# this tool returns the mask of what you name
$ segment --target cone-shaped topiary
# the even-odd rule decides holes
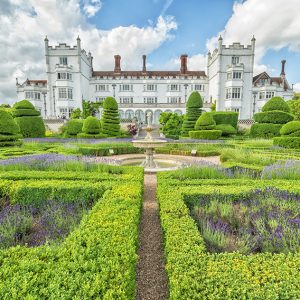
[[[262,112],[267,112],[277,110],[277,111],[281,111],[289,113],[290,112],[290,108],[288,104],[285,102],[283,98],[279,97],[272,97],[262,108]]]
[[[183,136],[187,136],[189,135],[189,131],[194,130],[196,122],[200,116],[201,114],[201,109],[203,106],[203,102],[200,94],[196,91],[194,91],[190,95],[186,104],[186,112],[182,126],[181,135]]]
[[[0,109],[0,146],[11,146],[20,145],[21,143],[22,142],[18,141],[21,137],[20,133],[20,129],[18,125],[13,118],[11,114],[4,110]]]
[[[195,126],[195,130],[211,130],[215,128],[216,127],[216,123],[213,118],[211,114],[207,112],[204,112],[198,119]]]
[[[120,121],[118,109],[118,105],[116,101],[113,97],[107,97],[104,101],[103,106],[104,112],[103,110],[102,119],[102,131],[105,135],[110,136],[118,136],[120,133]]]
[[[44,137],[45,135],[45,126],[43,121],[41,117],[40,116],[40,112],[36,110],[32,104],[27,100],[23,100],[18,102],[13,106],[13,114],[15,118],[16,123],[19,125],[23,137]]]
[[[289,113],[290,109],[287,103],[280,97],[273,97],[264,105],[261,112],[255,114],[254,117],[255,123],[251,126],[250,133],[253,137],[269,138],[280,135],[280,130],[283,124],[287,123],[293,120],[294,116]]]

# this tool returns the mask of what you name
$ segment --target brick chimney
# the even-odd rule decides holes
[[[181,68],[180,70],[181,74],[186,74],[187,72],[187,63],[188,55],[184,54],[183,55],[182,54],[180,58],[181,60]]]
[[[285,76],[285,66],[286,60],[282,60],[281,63],[282,65],[281,74],[279,75],[284,76]]]
[[[114,56],[115,60],[115,65],[114,72],[117,73],[121,73],[121,64],[120,66],[121,57],[120,55],[116,55]]]
[[[145,74],[147,70],[146,69],[146,55],[141,56],[143,57],[143,71]]]

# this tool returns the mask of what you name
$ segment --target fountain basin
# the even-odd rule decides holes
[[[133,140],[132,142],[134,147],[148,149],[153,149],[163,147],[165,146],[167,142],[166,140],[158,139],[141,139],[139,140]]]

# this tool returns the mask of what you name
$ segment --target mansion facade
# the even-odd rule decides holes
[[[93,67],[93,56],[81,48],[81,41],[78,36],[76,46],[72,47],[64,43],[54,46],[49,46],[49,42],[46,36],[45,41],[46,80],[28,80],[20,84],[16,78],[18,100],[27,99],[39,110],[44,118],[69,118],[73,110],[77,108],[82,108],[82,99],[101,103],[108,96],[113,96],[117,100],[121,119],[131,119],[135,117],[141,122],[145,122],[146,114],[151,111],[153,118],[153,122],[158,123],[160,112],[176,112],[181,115],[185,113],[186,102],[190,93],[197,90],[202,96],[205,110],[209,110],[211,105],[216,101],[216,110],[237,111],[240,119],[251,119],[254,113],[260,111],[263,105],[273,96],[280,96],[287,100],[291,99],[293,92],[288,83],[285,76],[285,61],[282,61],[282,68],[280,77],[271,77],[265,72],[253,77],[253,69],[255,50],[255,37],[251,41],[251,45],[244,46],[239,43],[234,43],[228,46],[223,45],[223,41],[220,36],[218,47],[213,53],[208,53],[207,71],[188,71],[188,56],[185,54],[180,57],[180,71],[147,71],[146,56],[143,54],[141,70],[131,71],[123,71],[121,67],[121,55],[115,55],[114,71],[96,71]]]

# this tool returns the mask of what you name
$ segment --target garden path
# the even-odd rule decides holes
[[[137,269],[137,291],[136,300],[162,300],[167,299],[168,293],[167,276],[165,270],[165,264],[163,248],[163,236],[160,224],[158,204],[156,200],[157,178],[155,174],[145,174],[144,181],[144,200],[140,225],[139,242],[140,244],[138,252],[139,259]]]

